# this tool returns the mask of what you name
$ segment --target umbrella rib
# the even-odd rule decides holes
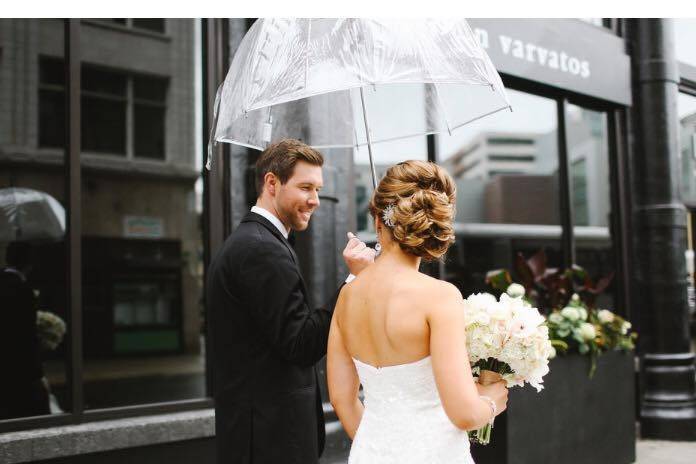
[[[307,42],[305,50],[306,51],[305,55],[305,89],[309,88],[308,87],[309,64],[309,52],[310,46],[311,28],[312,20],[310,17],[308,20],[307,38]]]

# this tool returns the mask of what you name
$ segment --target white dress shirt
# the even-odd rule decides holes
[[[271,222],[281,233],[287,240],[289,232],[279,218],[269,211],[261,207],[255,205],[251,208],[251,212],[253,212],[262,216]]]

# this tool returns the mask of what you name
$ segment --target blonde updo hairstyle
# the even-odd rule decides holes
[[[391,233],[393,238],[406,253],[431,261],[441,258],[455,239],[453,223],[455,212],[456,187],[452,178],[445,170],[434,163],[415,160],[410,160],[395,165],[389,168],[379,184],[371,199],[369,208],[373,217],[378,218]],[[393,227],[386,224],[383,218],[384,210],[393,204],[393,213],[390,214]]]

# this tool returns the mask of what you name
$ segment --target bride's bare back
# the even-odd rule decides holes
[[[426,311],[437,297],[438,292],[442,292],[447,284],[411,269],[400,268],[389,263],[378,263],[368,268],[342,292],[342,298],[335,315],[346,348],[352,357],[376,367],[382,367],[410,363],[421,359],[430,355],[430,330],[427,322]]]

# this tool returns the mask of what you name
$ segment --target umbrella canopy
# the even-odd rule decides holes
[[[256,20],[240,44],[216,100],[216,122],[211,134],[211,142],[226,142],[262,149],[269,143],[285,138],[297,138],[316,148],[355,147],[420,135],[453,130],[476,119],[510,107],[502,82],[492,63],[465,20],[430,19],[422,20],[344,19],[289,19],[276,18]],[[331,108],[333,102],[348,102],[353,114],[335,121],[329,130],[318,130],[310,123],[312,108]],[[388,108],[399,114],[398,125],[389,120],[369,118],[370,108]],[[422,98],[402,98],[413,93],[413,89],[420,89]]]
[[[57,200],[45,192],[24,188],[11,188],[0,189],[0,241],[4,242],[55,239],[63,239],[65,232],[65,210]]]

